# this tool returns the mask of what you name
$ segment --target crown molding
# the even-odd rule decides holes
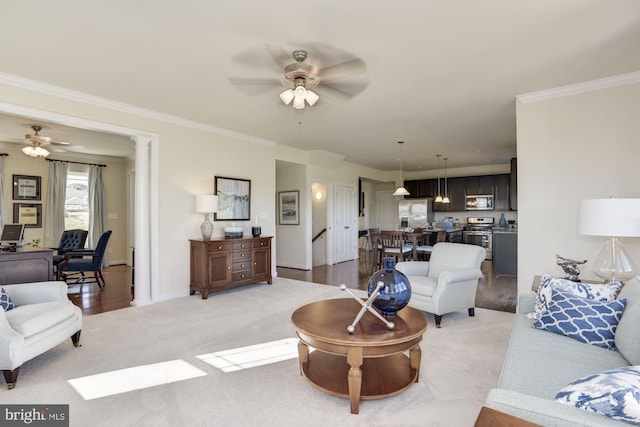
[[[10,74],[0,72],[0,84],[4,84],[41,93],[75,101],[86,104],[155,120],[227,137],[265,146],[273,147],[279,143],[273,141],[213,126],[176,116],[138,107],[128,104],[115,101],[52,85]]]
[[[567,96],[626,85],[640,83],[640,71],[629,73],[575,84],[519,95],[515,98],[524,103],[536,102],[555,98]]]

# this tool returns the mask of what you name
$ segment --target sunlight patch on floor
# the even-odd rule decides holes
[[[207,375],[207,373],[182,360],[169,361],[123,369],[74,379],[68,381],[85,400],[89,400],[170,383],[194,378]]]
[[[296,338],[289,338],[280,340],[238,348],[195,356],[199,359],[225,372],[232,372],[286,360],[297,358],[298,354],[297,348],[299,340]]]

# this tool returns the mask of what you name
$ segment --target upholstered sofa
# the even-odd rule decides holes
[[[2,299],[9,300],[16,307],[12,307],[7,311],[0,309],[0,369],[2,370],[9,389],[14,388],[22,364],[58,345],[67,339],[71,338],[73,345],[78,347],[82,325],[82,313],[80,308],[76,306],[68,299],[66,282],[58,281],[29,283],[10,285],[0,285],[6,292]]]
[[[598,426],[631,425],[623,421],[555,400],[557,393],[571,383],[577,387],[586,386],[590,382],[581,380],[612,369],[640,365],[640,335],[638,327],[640,323],[640,282],[637,277],[627,283],[617,296],[617,300],[626,299],[627,303],[615,331],[615,349],[611,350],[580,341],[563,334],[532,327],[535,320],[528,317],[527,313],[534,313],[535,293],[519,295],[518,312],[515,317],[509,345],[497,387],[488,394],[485,406],[545,426]],[[596,388],[590,391],[600,397],[606,395]]]

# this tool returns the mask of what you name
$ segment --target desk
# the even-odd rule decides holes
[[[49,249],[35,248],[21,248],[14,252],[0,252],[0,284],[13,284],[33,282],[48,281],[52,280],[53,274],[53,250]]]

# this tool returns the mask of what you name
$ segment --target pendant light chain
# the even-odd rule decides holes
[[[446,158],[443,158],[444,162],[444,181],[445,191],[443,201],[443,203],[450,203],[450,200],[448,196],[448,192],[447,173],[447,162],[448,158],[444,157]]]
[[[441,203],[443,200],[441,193],[440,180],[440,170],[439,163],[441,155],[442,154],[438,154],[436,155],[437,159],[437,171],[438,175],[437,178],[438,188],[437,195],[435,199],[436,204],[437,203]]]

